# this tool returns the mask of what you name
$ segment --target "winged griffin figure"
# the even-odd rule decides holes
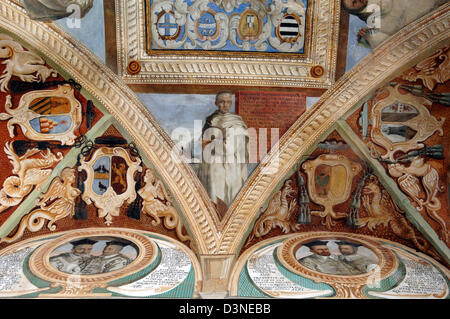
[[[402,77],[406,80],[413,82],[421,78],[426,87],[430,90],[433,91],[438,83],[444,83],[450,79],[450,46],[447,46],[437,51],[433,56],[426,59],[418,64],[413,68],[404,72]]]
[[[0,77],[0,89],[3,93],[7,91],[9,82],[12,76],[18,76],[23,82],[45,82],[48,77],[51,76],[56,77],[58,73],[54,70],[45,66],[45,61],[36,54],[30,51],[26,51],[20,44],[16,42],[9,36],[4,34],[0,34],[0,59],[8,59],[2,62],[6,67],[3,73]]]
[[[55,222],[65,217],[74,215],[75,199],[80,195],[81,191],[72,186],[76,179],[75,174],[75,170],[71,168],[65,168],[61,173],[61,177],[54,178],[46,192],[41,195],[37,203],[40,207],[34,210],[27,215],[23,217],[18,228],[14,236],[1,239],[0,242],[5,242],[9,243],[17,240],[22,237],[25,230],[27,229],[32,232],[39,231],[43,227],[46,220],[49,221],[47,226],[49,230],[54,231],[56,230]]]
[[[274,228],[279,227],[285,233],[299,229],[300,225],[296,224],[290,220],[296,209],[297,205],[297,201],[294,197],[295,191],[292,187],[293,180],[287,180],[281,190],[275,193],[269,203],[267,208],[256,222],[252,232],[247,242],[248,243],[255,237],[261,237],[267,234]]]
[[[431,218],[440,225],[440,237],[444,242],[449,243],[449,237],[446,222],[438,213],[441,208],[441,203],[436,194],[443,191],[439,186],[439,175],[436,169],[431,164],[425,163],[425,159],[422,157],[416,157],[411,162],[409,167],[399,163],[395,164],[390,164],[388,167],[390,175],[397,178],[397,181],[401,189],[417,203],[417,208],[420,212],[426,207],[426,211]],[[422,184],[426,195],[426,199],[421,198],[422,189],[420,184]]]
[[[18,205],[26,195],[30,193],[35,186],[38,191],[48,178],[52,171],[51,167],[62,159],[63,155],[58,152],[56,156],[48,149],[44,152],[36,148],[30,149],[22,156],[18,156],[13,149],[12,142],[7,142],[5,145],[4,150],[13,166],[12,173],[18,175],[9,177],[3,182],[3,187],[0,191],[0,213],[9,207]],[[31,157],[38,154],[41,157]]]
[[[146,214],[153,218],[152,225],[157,226],[161,224],[161,218],[164,218],[164,225],[168,230],[176,228],[176,234],[181,241],[192,240],[189,236],[183,234],[183,225],[179,217],[175,208],[169,200],[170,196],[161,181],[157,179],[152,170],[147,169],[144,178],[145,186],[138,190],[138,194],[143,198],[144,202],[142,211]]]
[[[367,227],[369,230],[374,231],[376,227],[382,225],[390,228],[393,233],[400,238],[411,242],[421,251],[440,259],[439,255],[424,238],[419,235],[417,235],[414,229],[408,222],[403,211],[401,211],[392,199],[388,192],[380,187],[378,179],[372,175],[368,179],[362,191],[362,208],[366,215],[366,217],[360,217],[356,225],[360,227]]]

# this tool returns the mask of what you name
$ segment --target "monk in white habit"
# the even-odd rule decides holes
[[[215,104],[219,109],[208,117],[203,128],[202,143],[203,156],[199,169],[199,178],[207,190],[213,202],[219,207],[229,206],[245,182],[248,176],[247,168],[248,158],[248,136],[247,127],[240,116],[230,112],[233,100],[233,94],[230,92],[221,92],[216,95],[216,99]]]

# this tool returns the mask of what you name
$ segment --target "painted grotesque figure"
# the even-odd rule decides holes
[[[447,0],[391,0],[343,0],[342,4],[344,9],[350,13],[357,16],[362,20],[367,23],[368,27],[360,30],[358,34],[358,40],[362,45],[374,48],[404,27],[447,2]]]
[[[56,20],[67,17],[75,13],[79,10],[79,16],[76,17],[81,18],[85,16],[93,6],[93,0],[22,0],[22,3],[31,19],[45,21]],[[77,9],[74,9],[76,5]]]

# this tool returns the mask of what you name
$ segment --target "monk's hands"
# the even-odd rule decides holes
[[[363,37],[365,37],[369,30],[368,28],[364,27],[365,28],[361,28],[358,33],[357,36],[359,42]]]

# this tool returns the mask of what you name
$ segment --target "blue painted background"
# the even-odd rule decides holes
[[[207,6],[216,13],[225,13],[229,17],[235,14],[242,14],[246,9],[250,7],[250,3],[239,4],[239,6],[229,13],[214,3],[210,2]],[[226,45],[215,50],[220,51],[236,51],[241,52],[245,50],[236,46],[232,44],[230,40],[227,40]],[[266,40],[267,48],[264,52],[281,52],[275,48],[270,45],[269,41]],[[179,34],[178,39],[183,39],[185,34],[186,30],[185,26],[182,26],[180,36]],[[271,36],[276,38],[275,30],[276,26],[272,26]],[[308,0],[302,0],[307,13],[308,7]],[[192,5],[196,0],[185,0],[188,6]],[[252,44],[252,48],[247,52],[259,52]],[[152,50],[156,50],[161,49],[152,43]],[[220,41],[220,37],[210,44],[215,45]],[[264,24],[269,23],[267,17],[265,17],[262,22]],[[267,7],[274,1],[270,0],[265,2]],[[242,44],[242,41],[237,36],[236,38],[238,44]],[[192,49],[185,49],[181,46],[175,50],[190,50]],[[193,49],[194,50],[205,50],[198,46]],[[305,53],[303,48],[296,53]],[[185,43],[193,44],[188,38]],[[253,45],[256,41],[250,41]],[[150,5],[155,1],[151,0]],[[161,50],[167,50],[166,48]]]

